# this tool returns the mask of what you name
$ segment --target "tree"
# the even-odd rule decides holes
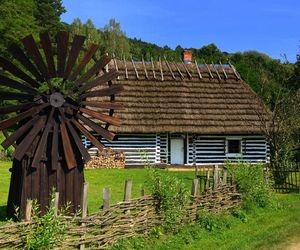
[[[17,0],[13,1],[7,0],[2,0],[0,3],[0,20],[1,18],[0,27],[0,38],[1,36],[0,45],[0,55],[8,57],[10,55],[6,52],[6,48],[12,43],[19,43],[19,40],[25,36],[32,33],[34,35],[38,33],[40,29],[36,20],[34,17],[34,14],[36,10],[36,6],[34,0]]]
[[[294,66],[295,66],[294,69],[293,75],[289,81],[288,80],[288,85],[287,87],[293,90],[295,90],[300,89],[300,54],[297,55],[297,60]]]
[[[104,26],[103,30],[104,44],[105,51],[109,53],[110,54],[114,54],[120,57],[125,56],[129,57],[130,47],[127,37],[126,39],[126,37],[125,32],[121,30],[121,27],[119,22],[118,21],[117,23],[115,19],[110,19],[108,24]]]
[[[66,12],[66,11],[62,4],[62,0],[35,0],[36,8],[34,15],[39,25],[43,31],[46,30],[54,33],[66,27],[61,23],[60,17],[62,14]]]

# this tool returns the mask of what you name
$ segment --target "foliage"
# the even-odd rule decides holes
[[[208,231],[222,230],[226,228],[230,228],[230,221],[227,216],[226,216],[223,214],[215,214],[205,211],[200,211],[197,217],[197,221],[201,226],[203,228]]]
[[[184,215],[185,210],[185,206],[187,205],[189,194],[188,190],[184,184],[180,179],[170,175],[162,170],[153,167],[148,169],[148,180],[146,184],[151,193],[159,202],[157,209],[159,213],[163,216],[165,223],[164,227],[169,230],[177,230],[178,227]]]
[[[25,235],[26,249],[52,249],[57,246],[63,241],[65,233],[68,228],[69,222],[65,222],[62,220],[62,216],[68,209],[68,205],[64,210],[60,211],[60,215],[57,217],[55,210],[55,196],[53,190],[51,197],[50,204],[45,215],[40,216],[40,210],[39,206],[35,200],[32,209],[32,219],[34,223],[29,224],[29,226],[23,229],[27,232],[26,237]]]
[[[273,200],[273,194],[271,188],[271,183],[265,180],[264,170],[264,166],[259,164],[252,164],[243,162],[236,164],[232,164],[228,163],[226,167],[228,168],[228,172],[233,175],[234,180],[235,180],[242,195],[243,202],[244,208],[250,208],[253,206],[263,207],[267,207],[271,205]]]

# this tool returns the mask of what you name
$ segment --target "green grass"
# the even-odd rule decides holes
[[[200,249],[237,250],[241,249],[245,250],[256,249],[264,250],[275,249],[273,250],[285,249],[291,240],[300,236],[300,195],[296,194],[290,194],[288,195],[277,195],[279,202],[282,206],[281,208],[255,209],[247,213],[248,221],[244,222],[230,215],[223,215],[222,220],[227,225],[213,231],[208,231],[204,229],[197,223],[192,225],[184,226],[180,231],[175,234],[162,234],[159,238],[155,237],[157,234],[153,235],[148,238],[137,238],[130,240],[126,240],[114,249],[147,249],[165,250],[169,249],[176,250],[196,250]]]
[[[89,184],[88,197],[88,201],[89,213],[97,212],[102,205],[102,191],[104,187],[109,187],[111,190],[111,204],[118,202],[123,200],[125,180],[130,179],[133,181],[132,194],[132,198],[139,197],[141,192],[141,189],[144,185],[147,178],[147,169],[91,169],[89,170],[85,170],[85,179]],[[0,161],[0,221],[5,218],[5,208],[7,200],[9,187],[10,177],[10,173],[8,170],[12,164],[11,162],[6,162]],[[193,177],[194,179],[194,172],[171,172],[171,170],[168,174],[177,176],[182,179],[188,188],[191,188]]]

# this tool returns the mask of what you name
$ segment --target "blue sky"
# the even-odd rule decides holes
[[[300,0],[211,0],[207,1],[199,0],[172,0],[103,0],[62,0],[67,12],[61,16],[63,21],[70,23],[78,16],[84,23],[89,17],[98,28],[102,28],[110,18],[114,18],[121,23],[121,28],[125,31],[127,36],[133,38],[135,37],[161,46],[166,45],[174,49],[178,44],[185,48],[193,47],[198,48],[210,43],[214,43],[223,51],[231,52],[255,50],[265,53],[273,58],[282,59],[281,54],[285,53],[290,62],[295,62],[296,54],[300,53]]]

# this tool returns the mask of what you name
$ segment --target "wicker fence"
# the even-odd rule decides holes
[[[163,223],[163,218],[157,211],[158,200],[151,196],[147,195],[142,192],[141,198],[131,199],[132,182],[129,180],[125,182],[124,200],[111,206],[109,202],[110,198],[109,189],[105,188],[103,191],[103,206],[101,211],[87,215],[87,190],[88,186],[86,183],[83,188],[82,211],[81,217],[73,219],[67,232],[62,247],[69,249],[83,248],[103,249],[120,239],[136,235],[146,234],[154,227]],[[227,176],[218,177],[219,170],[214,174],[215,180],[214,185],[204,192],[200,193],[200,184],[199,179],[194,179],[192,185],[191,200],[186,208],[186,212],[182,223],[195,221],[202,210],[210,211],[215,213],[226,210],[232,209],[240,205],[240,195],[237,191],[235,186],[227,182]],[[0,227],[0,248],[20,248],[24,246],[24,237],[27,233],[28,225],[35,222],[30,220],[32,202],[29,201],[25,220],[24,222],[14,223]],[[71,220],[71,218],[63,217],[62,220]],[[55,198],[58,199],[58,193]]]

